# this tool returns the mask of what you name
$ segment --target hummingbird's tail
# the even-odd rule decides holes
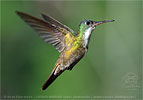
[[[51,73],[51,74],[48,79],[42,87],[42,90],[45,90],[58,76],[59,75],[54,75],[54,73]]]
[[[55,74],[56,66],[51,73],[48,79],[42,87],[42,90],[45,90],[57,77],[65,70],[59,70],[59,73],[55,75],[54,72]]]

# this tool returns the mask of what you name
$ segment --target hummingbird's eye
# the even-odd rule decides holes
[[[93,24],[93,21],[91,21],[91,24]]]
[[[90,21],[86,21],[88,22],[85,24],[89,25],[90,23]]]

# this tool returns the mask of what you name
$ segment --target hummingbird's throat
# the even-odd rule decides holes
[[[88,47],[87,46],[89,42],[89,39],[94,28],[91,27],[86,30],[85,31],[83,35],[84,47]]]

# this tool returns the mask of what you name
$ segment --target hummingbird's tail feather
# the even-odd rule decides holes
[[[49,77],[48,79],[42,87],[42,90],[45,90],[58,76],[59,75],[54,75],[54,73],[52,73]]]
[[[65,70],[59,70],[58,74],[55,75],[54,72],[55,74],[56,67],[55,67],[50,75],[48,79],[42,87],[42,90],[44,90],[49,86],[50,86],[51,83],[61,74],[63,74],[61,73]]]

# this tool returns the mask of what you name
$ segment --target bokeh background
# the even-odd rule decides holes
[[[1,1],[1,98],[15,98],[17,98],[13,96],[21,96],[21,98],[28,96],[30,96],[26,98],[48,98],[50,97],[56,99],[61,98],[59,99],[66,98],[98,98],[104,98],[109,99],[114,98],[133,98],[133,100],[142,98],[142,57],[142,1],[132,0],[134,1],[108,1],[110,0],[102,1],[41,1],[36,1]],[[33,29],[26,24],[14,11],[21,11],[30,14],[35,17],[42,18],[39,14],[44,13],[53,17],[71,28],[76,32],[78,31],[78,26],[81,20],[87,19],[91,19],[99,21],[107,19],[110,20],[114,19],[116,21],[112,23],[109,23],[98,26],[93,33],[91,39],[88,52],[82,60],[74,67],[72,71],[67,71],[62,74],[46,91],[42,91],[41,87],[47,79],[59,55],[56,49],[52,46],[44,42]]]

